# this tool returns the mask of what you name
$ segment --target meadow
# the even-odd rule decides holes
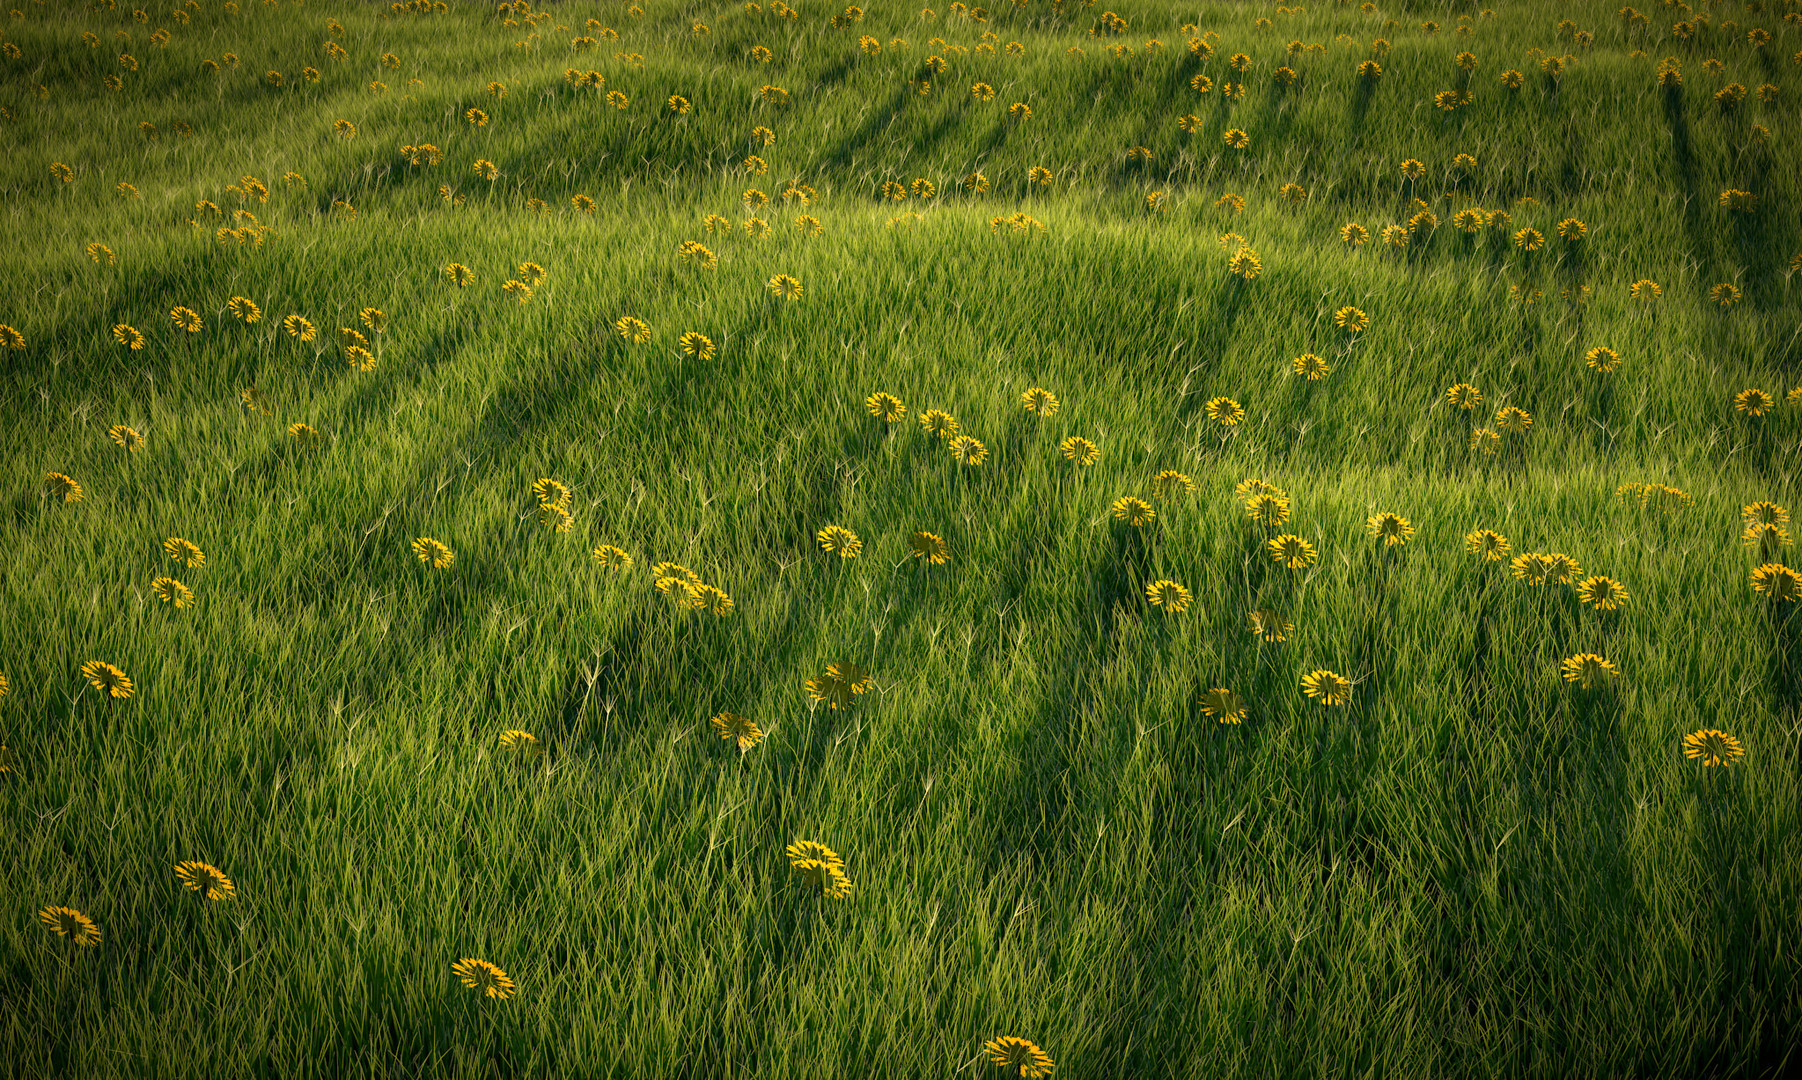
[[[1802,586],[1788,520],[1802,431],[1801,3],[1224,3],[1004,0],[942,6],[570,0],[559,4],[16,0],[0,22],[0,744],[0,1075],[27,1077],[1778,1076],[1795,1067],[1802,1022]]]

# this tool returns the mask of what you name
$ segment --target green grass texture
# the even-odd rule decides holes
[[[1787,522],[1802,435],[1801,7],[1795,0],[1424,3],[999,0],[967,7],[585,0],[548,4],[12,0],[0,17],[0,766],[0,1076],[152,1077],[1749,1077],[1796,1070],[1802,1018],[1802,639]],[[797,840],[830,847],[850,888],[826,890],[788,856]],[[217,868],[235,888],[213,900],[176,874],[184,862]],[[511,985],[487,995],[452,973],[466,959],[494,965]],[[1562,552],[1581,570],[1536,581],[1514,558]],[[1284,522],[1251,521],[1243,493],[1278,488]],[[1624,605],[1587,604],[1578,585],[1599,576],[1627,589]],[[1685,739],[1712,730],[1741,752],[1713,765]],[[744,716],[763,736],[744,750],[712,721]],[[1278,534],[1313,546],[1302,568],[1271,558]],[[1583,654],[1611,665],[1591,687],[1562,673]],[[1321,671],[1350,683],[1329,705],[1303,685]],[[89,681],[99,661],[131,679],[124,698]],[[1251,633],[1254,609],[1292,625],[1283,641]],[[1507,538],[1499,561],[1466,549],[1483,528]],[[1372,536],[1382,513],[1407,520],[1405,544]],[[538,479],[569,490],[563,513],[539,507]],[[912,555],[918,532],[944,541],[942,565]],[[961,444],[921,426],[932,409],[953,417]],[[1166,580],[1191,598],[1180,611],[1147,599]],[[825,550],[828,526],[856,534],[855,556]],[[435,569],[414,553],[423,537],[455,555]],[[1059,450],[1078,436],[1100,450],[1088,466]],[[891,423],[865,404],[881,392],[906,409]],[[1156,510],[1139,526],[1115,512],[1130,497]],[[1746,538],[1760,502],[1783,529]],[[1006,1066],[1009,1037],[1043,1053]]]

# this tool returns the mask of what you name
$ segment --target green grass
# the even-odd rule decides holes
[[[388,16],[380,6],[200,2],[190,21],[23,0],[6,37],[0,320],[26,339],[0,366],[0,652],[5,858],[0,859],[0,1059],[11,1076],[990,1076],[983,1041],[1013,1033],[1044,1047],[1060,1076],[1780,1076],[1802,1019],[1796,940],[1802,631],[1750,585],[1739,508],[1764,498],[1791,506],[1802,409],[1741,416],[1734,394],[1800,383],[1796,156],[1797,4],[1717,5],[1691,42],[1671,40],[1672,8],[1624,28],[1615,3],[1358,6],[1120,2],[1132,57],[1086,35],[1101,10],[993,1],[987,26],[899,6],[839,30],[808,0],[792,23],[729,4],[553,4],[536,49],[488,7]],[[1463,550],[1479,527],[1626,583],[1623,611],[1585,609],[1569,587],[1530,587]],[[1250,476],[1279,484],[1320,560],[1302,573],[1271,564],[1232,490]],[[839,851],[855,889],[842,901],[804,895],[783,849],[804,837]],[[668,559],[732,596],[727,618],[679,610],[649,578]],[[841,659],[864,664],[877,686],[842,712],[813,707],[803,685]],[[1451,225],[1463,207],[1505,208],[1550,239],[1536,254]],[[1167,468],[1197,485],[1140,531],[1108,515]],[[350,370],[336,337],[367,306],[389,315],[375,371]],[[961,469],[914,418],[945,409],[991,456]],[[1420,195],[1442,224],[1399,257],[1375,241]],[[528,488],[540,476],[574,488],[570,533],[541,529]],[[1470,430],[1510,404],[1534,416],[1492,459],[1469,449]],[[1747,749],[1729,770],[1683,758],[1683,735],[1720,727]],[[85,950],[45,930],[37,911],[66,904],[96,919],[105,939]],[[504,968],[518,994],[484,1002],[449,974],[464,956]],[[261,246],[218,243],[201,199],[272,228]],[[174,878],[183,859],[219,866],[238,895],[206,904]],[[1327,709],[1302,695],[1301,676],[1324,667],[1356,680],[1350,705]],[[1589,693],[1559,679],[1561,659],[1602,653],[1622,676]],[[1618,499],[1631,482],[1673,484],[1694,502],[1669,516]],[[707,722],[722,710],[752,717],[768,738],[741,757]],[[93,658],[119,665],[137,693],[107,703],[79,675]],[[1363,522],[1388,509],[1418,529],[1403,548],[1378,553]],[[1467,110],[1435,110],[1463,48],[1478,56]],[[1261,645],[1244,628],[1253,606],[1282,609],[1295,634]],[[1220,725],[1199,707],[1211,686],[1246,698],[1246,722]],[[1144,585],[1169,577],[1196,597],[1179,616],[1147,605]],[[814,534],[837,523],[864,540],[855,560],[823,554]],[[949,541],[949,565],[908,565],[915,529]],[[746,187],[771,195],[768,239],[744,235]],[[1255,281],[1227,274],[1229,230],[1263,259]],[[527,259],[549,271],[528,304],[500,291]],[[190,584],[198,603],[178,612],[149,594],[161,574]],[[1056,453],[1070,434],[1098,442],[1101,461],[1077,471]],[[450,545],[455,564],[431,572],[408,549],[422,535]],[[574,57],[565,46],[592,16],[620,35]],[[548,753],[515,761],[499,745],[504,730],[532,731]],[[1254,58],[1241,101],[1221,99],[1229,55]],[[1355,74],[1379,35],[1394,44],[1372,91]],[[861,404],[880,389],[907,403],[888,431]],[[919,178],[939,194],[885,202],[880,185]],[[1228,432],[1203,407],[1224,395],[1249,413]],[[617,578],[588,557],[602,543],[635,557]],[[175,535],[207,553],[191,571],[161,552]],[[1219,34],[1207,61],[1189,54],[1184,22]],[[1042,421],[1018,406],[1039,385],[1063,403]],[[83,485],[76,504],[42,494],[52,470]],[[1456,381],[1484,392],[1474,416],[1443,400]],[[1319,383],[1288,372],[1303,351],[1333,365]],[[1597,344],[1626,358],[1608,377],[1582,365]],[[1528,50],[1578,57],[1555,84]],[[719,255],[711,271],[677,261],[684,239]],[[1682,62],[1680,95],[1654,85],[1664,55]],[[399,145],[439,146],[441,165],[405,165]],[[1729,187],[1759,196],[1749,217],[1717,205]],[[655,330],[635,347],[611,328],[625,314]],[[604,71],[601,91],[570,88],[568,66]],[[1752,92],[1728,115],[1711,98],[1729,81]],[[690,330],[718,346],[708,362],[677,349]],[[115,423],[148,437],[135,455],[108,441]],[[1372,316],[1356,336],[1332,324],[1347,304]],[[248,174],[269,187],[267,203],[226,192]],[[319,327],[313,344],[280,331],[290,313]],[[265,312],[248,326],[224,310],[240,294]],[[784,304],[764,284],[780,273],[805,287]],[[1706,300],[1720,281],[1746,292],[1725,311]],[[174,328],[174,305],[202,313],[202,333]],[[815,189],[808,206],[778,200],[791,179]],[[1641,277],[1664,288],[1653,306],[1627,297]],[[1337,238],[1348,220],[1374,234],[1355,251]],[[115,343],[116,323],[145,332],[142,352]],[[460,291],[442,273],[455,260],[479,276]],[[335,16],[348,60],[321,50]],[[1043,234],[989,224],[1023,212]],[[919,94],[928,54],[951,61]]]

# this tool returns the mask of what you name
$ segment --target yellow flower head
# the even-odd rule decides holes
[[[1247,707],[1243,697],[1229,689],[1216,687],[1210,689],[1202,696],[1200,704],[1204,713],[1209,716],[1217,718],[1220,723],[1242,723],[1247,713]]]
[[[1248,613],[1249,630],[1252,636],[1268,642],[1284,642],[1294,631],[1293,623],[1287,621],[1276,611],[1266,608],[1259,608]]]
[[[1060,443],[1060,454],[1074,465],[1083,466],[1092,465],[1098,460],[1100,453],[1098,446],[1089,439],[1079,436],[1069,436]]]
[[[1293,374],[1301,375],[1311,381],[1316,381],[1330,373],[1331,368],[1323,358],[1313,353],[1305,353],[1291,361]]]
[[[834,552],[847,559],[858,556],[862,548],[862,543],[855,533],[841,526],[830,525],[821,529],[817,534],[817,538],[826,552]]]
[[[1619,353],[1610,347],[1598,346],[1588,350],[1585,354],[1585,360],[1588,367],[1604,374],[1612,373],[1619,365],[1622,359]]]
[[[65,474],[54,472],[46,473],[44,484],[45,492],[52,498],[60,498],[66,503],[74,503],[82,500],[84,493],[80,484]]]
[[[1171,613],[1182,613],[1192,601],[1192,595],[1186,587],[1172,580],[1162,579],[1146,585],[1145,594],[1149,603]]]
[[[98,690],[114,699],[122,699],[130,697],[134,691],[132,680],[120,669],[112,664],[96,660],[88,660],[81,669],[82,676]]]
[[[1208,417],[1225,427],[1231,427],[1241,422],[1246,414],[1244,408],[1237,402],[1225,397],[1215,397],[1206,403],[1205,411]]]
[[[1486,561],[1497,562],[1508,557],[1510,545],[1506,538],[1490,529],[1478,529],[1465,537],[1467,551]]]
[[[1404,518],[1391,512],[1383,512],[1368,518],[1366,524],[1367,532],[1374,538],[1381,540],[1385,546],[1393,546],[1405,544],[1414,534],[1414,527]]]
[[[633,562],[632,556],[620,548],[610,545],[601,545],[593,550],[591,557],[605,569],[616,574],[623,573],[629,570]]]
[[[989,452],[984,444],[969,435],[960,435],[950,440],[948,446],[951,456],[961,464],[967,466],[980,465],[988,456]]]
[[[697,332],[687,332],[680,337],[679,344],[683,351],[690,356],[702,360],[710,360],[715,356],[716,350],[713,342],[705,336]]]
[[[1267,528],[1272,528],[1284,524],[1290,512],[1290,505],[1287,499],[1275,492],[1257,492],[1244,501],[1249,519]]]
[[[1599,610],[1616,610],[1630,599],[1629,593],[1620,582],[1605,576],[1591,576],[1577,585],[1578,596],[1581,602],[1595,607]]]
[[[948,561],[950,557],[948,545],[939,535],[917,530],[910,539],[910,557],[919,558],[932,565],[939,565]]]
[[[194,593],[188,586],[175,579],[160,575],[151,582],[151,591],[158,600],[180,609],[192,606],[194,602]]]
[[[1349,700],[1352,686],[1350,680],[1329,670],[1318,669],[1303,677],[1302,684],[1306,695],[1319,701],[1322,705],[1331,706],[1345,705]]]
[[[1744,389],[1733,397],[1733,405],[1736,410],[1752,417],[1762,417],[1775,406],[1775,400],[1771,395],[1760,389]]]
[[[1683,753],[1688,759],[1699,760],[1704,767],[1729,766],[1738,762],[1745,754],[1743,747],[1734,737],[1717,729],[1701,729],[1685,736],[1682,742]]]
[[[102,941],[102,932],[95,921],[79,911],[68,907],[56,906],[41,909],[38,914],[41,922],[53,932],[82,946],[96,946]]]
[[[1042,418],[1047,418],[1055,414],[1060,406],[1059,400],[1049,391],[1039,387],[1033,387],[1022,393],[1019,400],[1024,411],[1035,414]]]
[[[1578,682],[1583,689],[1591,689],[1602,685],[1606,678],[1619,677],[1620,673],[1615,664],[1598,655],[1584,653],[1571,656],[1561,662],[1560,669],[1565,681]]]
[[[429,537],[418,537],[412,543],[412,550],[421,561],[433,569],[441,569],[449,567],[455,559],[455,553],[441,542]]]
[[[1314,563],[1318,557],[1315,548],[1308,542],[1298,536],[1291,534],[1284,534],[1268,541],[1267,546],[1273,560],[1291,569],[1302,569]]]
[[[1017,1036],[1005,1036],[986,1041],[983,1048],[994,1064],[1018,1077],[1039,1078],[1049,1076],[1055,1064],[1047,1053],[1031,1041]]]
[[[513,995],[516,989],[515,984],[502,969],[484,960],[465,958],[459,960],[452,965],[452,972],[466,988],[477,992],[486,998],[504,999]]]
[[[721,712],[712,717],[710,722],[720,737],[728,741],[735,741],[741,753],[748,751],[764,738],[764,733],[759,726],[747,718],[731,712]]]
[[[886,392],[875,392],[865,399],[865,406],[870,415],[881,419],[888,423],[898,422],[906,416],[906,409],[903,403],[895,396]]]
[[[1111,509],[1115,518],[1136,527],[1143,527],[1150,524],[1156,518],[1156,513],[1149,503],[1136,497],[1122,497],[1113,503]]]
[[[1751,584],[1758,593],[1769,596],[1773,601],[1802,602],[1802,573],[1779,563],[1765,563],[1751,572]]]
[[[228,899],[235,895],[235,886],[227,876],[217,868],[205,862],[193,861],[184,861],[176,865],[175,872],[182,885],[200,894],[203,898],[218,901]]]
[[[958,433],[959,426],[956,420],[948,414],[940,410],[932,409],[920,414],[918,420],[924,432],[936,435],[943,439],[949,439]]]

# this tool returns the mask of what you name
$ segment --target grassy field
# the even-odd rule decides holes
[[[1293,1077],[1782,1076],[1802,1030],[1802,644],[1786,522],[1802,435],[1801,6],[1775,0],[1621,10],[1619,3],[1205,4],[992,0],[988,9],[714,3],[360,4],[17,0],[3,30],[0,307],[0,816],[0,1073],[24,1077],[805,1076]],[[1279,534],[1313,546],[1292,569],[1270,553]],[[937,409],[975,444],[924,430]],[[888,423],[865,403],[882,392],[906,410]],[[798,840],[838,855],[793,865]],[[747,718],[747,750],[717,728]]]

